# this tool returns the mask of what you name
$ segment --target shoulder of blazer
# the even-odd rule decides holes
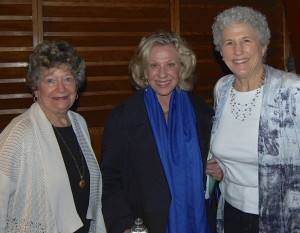
[[[107,117],[106,125],[115,125],[117,128],[117,125],[121,126],[125,128],[130,128],[140,124],[142,124],[147,120],[148,120],[146,108],[144,104],[143,95],[143,91],[138,91],[135,93],[127,99],[121,104],[114,108],[109,115],[108,119]]]
[[[194,92],[189,92],[189,95],[195,111],[197,115],[197,117],[205,117],[212,118],[214,115],[214,111],[212,107],[206,103],[204,99]]]

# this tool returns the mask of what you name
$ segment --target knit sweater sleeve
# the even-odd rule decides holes
[[[26,132],[28,127],[26,127],[26,123],[21,121],[13,120],[3,131],[0,135],[0,198],[0,232],[4,232],[6,225],[7,215],[9,200],[10,196],[15,192],[18,179],[20,173],[20,169],[21,165],[22,155],[21,151],[24,144],[23,142],[26,138]]]
[[[6,223],[6,219],[8,207],[9,197],[12,192],[14,192],[15,186],[14,182],[13,182],[4,174],[0,170],[0,184],[1,182],[0,189],[0,232],[5,232]]]

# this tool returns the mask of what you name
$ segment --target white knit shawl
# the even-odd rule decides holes
[[[82,226],[82,223],[76,209],[73,199],[71,188],[60,149],[51,125],[43,112],[37,103],[34,103],[29,110],[14,119],[4,130],[0,136],[0,233],[5,232],[46,232],[53,233],[57,232],[66,233],[70,233],[75,231]],[[71,121],[73,128],[86,160],[90,174],[90,197],[87,218],[93,220],[91,226],[90,232],[106,232],[101,209],[102,181],[100,170],[94,153],[91,146],[89,134],[85,120],[77,113],[69,111],[68,115]]]

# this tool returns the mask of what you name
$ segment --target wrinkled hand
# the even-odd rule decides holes
[[[214,180],[221,181],[223,178],[223,172],[222,170],[215,159],[213,158],[207,161],[205,173],[208,175],[210,175]]]

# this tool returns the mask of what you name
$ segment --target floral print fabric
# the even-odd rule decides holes
[[[258,138],[259,183],[259,233],[275,233],[300,232],[300,114],[300,77],[293,73],[288,73],[265,65],[266,74],[263,92],[263,100],[261,108]],[[227,75],[219,80],[215,87],[215,109],[216,113],[212,133],[212,141],[218,128],[219,121],[221,117],[226,100],[228,98],[231,86],[234,79],[234,75]],[[222,197],[219,202],[217,218],[217,232],[223,232],[223,207],[224,197]]]

